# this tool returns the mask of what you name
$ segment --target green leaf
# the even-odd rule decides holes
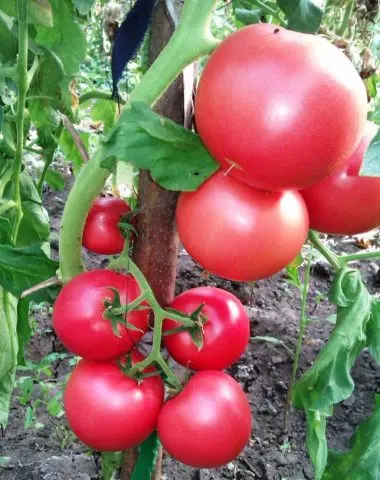
[[[55,190],[60,191],[64,190],[65,184],[65,179],[61,173],[56,171],[49,168],[46,173],[45,180],[48,185]]]
[[[367,326],[366,332],[367,340],[367,345],[371,354],[378,364],[380,364],[380,301],[375,299],[372,300],[371,316]]]
[[[131,163],[134,167],[149,170],[154,180],[163,187],[169,190],[176,190],[191,191],[195,190],[218,169],[218,166],[204,147],[199,136],[180,126],[175,123],[156,114],[144,103],[136,103],[127,107],[110,136],[103,144],[104,162],[102,166],[106,165],[107,160],[113,157]]]
[[[59,145],[65,155],[66,159],[73,163],[74,173],[76,175],[78,174],[84,162],[74,141],[71,135],[68,131],[64,129],[60,137],[59,141]],[[80,136],[87,151],[88,151],[89,147],[90,133],[79,133]]]
[[[315,33],[319,28],[321,24],[324,11],[311,0],[277,0],[277,4],[286,15],[288,20],[287,27],[288,29],[306,33]]]
[[[17,334],[17,299],[0,287],[0,427],[5,428],[7,424],[9,413],[10,400],[14,385],[18,351]]]
[[[73,0],[73,3],[75,7],[81,15],[86,15],[90,12],[92,8],[95,3],[95,0]]]
[[[380,127],[378,131],[372,140],[365,154],[362,165],[360,171],[360,175],[364,176],[368,176],[379,177],[380,175]]]
[[[10,244],[11,242],[11,234],[12,230],[11,225],[8,219],[3,217],[0,217],[0,245],[5,244]]]
[[[252,24],[259,23],[262,16],[264,14],[261,8],[257,6],[253,0],[233,0],[232,4],[233,6],[233,13],[235,17],[237,26],[239,27]]]
[[[67,75],[74,75],[78,73],[80,64],[86,53],[86,41],[84,33],[75,19],[72,7],[67,0],[49,0],[52,8],[54,29],[42,25],[36,26],[37,34],[35,40],[37,44],[47,49],[54,55],[59,58]]]
[[[41,245],[33,245],[28,247],[20,248],[4,245],[0,245],[0,285],[17,297],[24,291],[54,276],[58,268],[58,262],[49,259],[41,249]]]
[[[123,457],[122,452],[101,452],[101,460],[102,470],[101,474],[102,476],[102,480],[114,480],[114,473],[121,468]]]
[[[307,420],[307,429],[306,442],[308,451],[313,464],[315,467],[315,478],[319,480],[322,476],[328,456],[328,452],[326,436],[326,415],[321,415],[319,411],[313,411],[309,410],[306,412]]]
[[[47,27],[53,27],[54,25],[52,12],[52,8],[48,0],[29,0],[28,5],[28,22],[33,24],[46,26]]]
[[[146,439],[139,447],[139,456],[130,480],[150,480],[152,477],[154,471],[160,443],[156,431],[151,436]]]
[[[337,274],[330,292],[330,300],[337,305],[337,314],[336,325],[327,343],[323,348],[312,365],[295,385],[293,396],[293,405],[304,410],[310,420],[312,415],[317,416],[323,427],[323,418],[332,415],[334,405],[349,397],[354,389],[354,383],[350,372],[353,365],[366,343],[366,329],[371,313],[371,297],[361,279],[359,272],[345,267]],[[309,454],[316,470],[316,479],[319,480],[325,468],[327,459],[326,439],[320,424],[309,423],[308,428],[308,436],[314,440],[308,442]]]
[[[18,365],[26,365],[24,355],[24,349],[30,339],[32,334],[32,330],[30,326],[29,319],[29,299],[22,299],[18,301],[17,314],[17,327],[18,343],[19,347],[18,352]]]
[[[116,118],[116,103],[113,101],[101,99],[94,100],[90,100],[82,104],[81,107],[86,109],[90,106],[89,114],[91,119],[96,122],[102,122],[104,126],[104,134],[108,135],[107,134],[111,131],[115,124]]]
[[[22,206],[23,216],[20,223],[17,241],[17,246],[21,247],[36,243],[41,243],[49,238],[50,231],[49,218],[46,210],[43,206],[37,190],[31,177],[25,172],[23,172],[20,177],[20,191]]]
[[[344,454],[338,455],[332,453],[329,457],[329,463],[326,471],[323,480],[378,480],[380,476],[380,394],[375,395],[375,408],[372,414],[358,429],[354,435],[350,438],[350,450]]]

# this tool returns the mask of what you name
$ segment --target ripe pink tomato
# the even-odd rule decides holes
[[[239,359],[244,352],[249,342],[250,330],[249,318],[241,302],[232,294],[222,289],[211,287],[197,287],[184,292],[175,298],[169,307],[187,314],[193,313],[200,305],[204,304],[201,315],[206,317],[207,321],[203,326],[203,345],[201,349],[197,347],[188,331],[172,334],[164,337],[165,346],[172,357],[179,363],[195,370],[221,370],[227,368]],[[167,319],[164,322],[164,331],[172,330],[181,326],[178,322]]]
[[[59,338],[68,350],[89,360],[104,360],[118,357],[130,351],[134,345],[148,329],[148,310],[131,311],[127,316],[127,321],[140,330],[134,330],[119,323],[118,328],[119,336],[114,335],[111,322],[104,318],[106,308],[104,304],[105,299],[111,301],[114,297],[114,293],[111,288],[118,290],[122,304],[130,303],[139,296],[140,290],[136,281],[131,275],[123,275],[110,270],[94,270],[80,274],[64,286],[56,300],[53,311],[53,326]]]
[[[350,61],[340,50],[321,37],[292,31],[270,24],[256,24],[244,28],[229,36],[211,55],[201,77],[196,99],[195,112],[198,131],[206,147],[223,168],[230,170],[231,175],[257,188],[271,190],[300,189],[320,181],[341,167],[357,145],[364,129],[367,111],[367,98],[364,84]]]
[[[375,124],[367,122],[365,133],[357,148],[348,160],[344,168],[321,182],[301,191],[308,208],[311,228],[324,233],[343,235],[351,235],[365,232],[380,226],[380,178],[359,176],[359,171],[361,167],[365,153],[378,128]]]
[[[82,242],[84,247],[90,251],[99,254],[109,255],[119,253],[123,250],[125,239],[118,228],[118,224],[123,216],[131,211],[127,203],[122,199],[114,197],[98,197],[93,204],[87,217],[83,234]]]
[[[309,221],[306,207],[299,192],[272,192],[257,190],[220,171],[209,178],[196,192],[184,192],[180,194],[176,214],[177,227],[181,241],[188,252],[203,268],[223,278],[240,281],[252,281],[267,277],[281,270],[295,258],[301,249],[308,232]]]
[[[160,441],[169,454],[184,464],[199,468],[215,468],[223,465],[235,459],[243,449],[249,440],[251,432],[251,416],[249,403],[241,387],[232,377],[221,371],[203,371],[194,375],[179,394],[165,403],[160,413],[157,428]]]
[[[162,380],[159,376],[145,378],[139,382],[124,375],[115,361],[95,362],[82,359],[74,369],[69,379],[64,395],[64,404],[66,417],[70,427],[78,438],[91,448],[100,451],[120,451],[139,445],[155,430],[158,418],[164,399],[164,388]],[[133,352],[132,359],[134,364],[144,358],[139,352]]]

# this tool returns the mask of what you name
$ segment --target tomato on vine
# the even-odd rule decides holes
[[[168,400],[164,405],[159,416],[157,429],[161,443],[168,453],[181,462],[188,465],[199,468],[216,468],[233,460],[238,456],[249,440],[251,432],[251,416],[249,402],[240,385],[231,377],[224,372],[216,371],[204,371],[195,374],[176,397]]]
[[[354,153],[350,156],[344,168],[321,182],[301,191],[308,208],[311,228],[324,233],[342,235],[350,235],[362,233],[371,230],[380,226],[380,179],[375,177],[368,177],[360,176],[359,173],[365,153],[378,128],[375,124],[367,122],[365,133]]]
[[[66,417],[70,427],[78,438],[89,447],[99,451],[118,451],[134,447],[142,442],[154,431],[164,399],[164,388],[162,380],[159,376],[144,378],[138,381],[125,375],[115,361],[95,362],[82,359],[74,369],[69,379],[64,395],[64,404]],[[132,363],[137,363],[145,358],[135,350],[132,355]],[[153,370],[148,368],[145,373]]]
[[[120,230],[118,225],[123,216],[131,212],[129,205],[125,201],[120,198],[114,197],[98,197],[94,202],[88,214],[85,225],[83,234],[82,243],[85,248],[94,253],[108,255],[120,253],[123,250],[125,239]]]
[[[287,30],[273,24],[256,24],[241,29],[229,36],[211,55],[201,77],[196,97],[195,112],[198,131],[206,147],[223,168],[229,171],[231,175],[257,188],[271,190],[299,189],[320,181],[341,167],[357,145],[364,129],[367,111],[367,97],[364,85],[353,65],[340,50],[321,37]]]
[[[191,314],[196,311],[199,306],[204,305],[198,317],[199,323],[194,334],[202,332],[200,346],[195,343],[192,335],[188,330],[164,336],[165,346],[169,353],[178,363],[195,370],[221,370],[227,368],[239,359],[244,352],[248,344],[250,335],[250,325],[249,318],[241,302],[232,294],[220,288],[208,287],[197,287],[184,292],[175,298],[169,307],[187,314]],[[163,325],[164,333],[182,326],[180,323],[166,318]]]
[[[109,270],[93,270],[79,275],[65,285],[56,300],[53,311],[53,326],[59,338],[68,350],[84,358],[91,360],[104,360],[118,357],[130,351],[135,343],[141,338],[148,328],[148,310],[135,310],[125,315],[120,315],[120,321],[113,325],[113,320],[107,317],[107,307],[114,299],[117,291],[122,305],[129,303],[137,298],[140,294],[140,289],[135,279],[129,275],[125,275]]]
[[[252,281],[268,277],[286,267],[298,254],[307,236],[309,222],[307,210],[301,195],[297,192],[271,192],[255,189],[220,171],[209,178],[196,192],[184,192],[180,194],[176,214],[177,226],[180,238],[186,250],[203,268],[220,277],[240,281]]]

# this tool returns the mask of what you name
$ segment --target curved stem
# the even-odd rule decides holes
[[[23,159],[24,137],[24,122],[26,98],[28,87],[28,73],[27,69],[28,57],[28,35],[27,12],[27,4],[26,0],[17,0],[19,44],[17,68],[18,102],[16,117],[16,122],[17,138],[16,149],[13,166],[12,179],[14,187],[14,192],[13,199],[16,204],[12,233],[12,242],[16,243],[19,227],[22,217],[22,210],[20,192],[20,176]]]
[[[292,396],[298,370],[299,361],[302,349],[303,340],[306,327],[308,322],[307,321],[306,312],[310,278],[312,257],[312,252],[310,252],[308,258],[302,292],[301,309],[298,338],[296,349],[294,358],[293,363],[291,380],[288,391],[285,413],[285,427],[288,431],[289,423],[289,416],[291,408]]]
[[[182,71],[184,67],[191,63],[200,56],[210,53],[219,43],[210,33],[210,24],[212,10],[217,0],[185,0],[181,21],[178,28],[165,48],[144,76],[139,84],[131,95],[128,101],[142,101],[152,105],[158,100],[168,87]],[[110,172],[100,166],[103,156],[101,146],[96,155],[82,170],[68,198],[62,220],[62,225],[60,239],[60,277],[63,283],[82,272],[81,242],[85,219],[92,203],[100,192]]]
[[[362,252],[354,254],[350,254],[342,255],[339,258],[340,262],[344,264],[354,261],[369,260],[376,259],[380,258],[380,251],[374,251],[372,252]]]
[[[338,271],[343,267],[342,263],[339,256],[337,255],[322,242],[316,232],[310,229],[308,237],[313,246],[323,255],[334,269]]]
[[[81,105],[87,101],[93,99],[101,99],[105,100],[114,101],[114,100],[111,93],[105,91],[94,89],[86,92],[79,97],[79,104]],[[120,96],[119,99],[120,104],[126,104],[126,102],[125,98]]]

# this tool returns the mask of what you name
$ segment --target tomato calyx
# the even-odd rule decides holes
[[[203,349],[204,339],[204,325],[208,322],[208,318],[202,311],[205,305],[206,304],[202,303],[189,315],[184,314],[184,313],[177,310],[170,308],[166,308],[167,311],[185,319],[193,321],[193,325],[189,326],[184,325],[170,330],[167,330],[164,334],[165,336],[182,332],[187,331],[190,335],[193,341],[199,350]]]
[[[103,303],[105,310],[103,314],[103,318],[111,322],[113,332],[116,337],[121,337],[120,333],[118,328],[120,324],[129,329],[143,333],[144,331],[127,321],[127,314],[135,310],[147,309],[147,306],[142,306],[141,303],[144,299],[143,296],[138,297],[137,299],[130,303],[125,305],[122,305],[118,290],[110,286],[109,289],[113,294],[113,298],[104,298]]]
[[[133,224],[133,221],[137,214],[138,214],[138,210],[137,210],[126,213],[122,216],[119,221],[117,225],[117,226],[124,238],[129,239],[133,236],[137,237],[138,233],[136,229]]]

